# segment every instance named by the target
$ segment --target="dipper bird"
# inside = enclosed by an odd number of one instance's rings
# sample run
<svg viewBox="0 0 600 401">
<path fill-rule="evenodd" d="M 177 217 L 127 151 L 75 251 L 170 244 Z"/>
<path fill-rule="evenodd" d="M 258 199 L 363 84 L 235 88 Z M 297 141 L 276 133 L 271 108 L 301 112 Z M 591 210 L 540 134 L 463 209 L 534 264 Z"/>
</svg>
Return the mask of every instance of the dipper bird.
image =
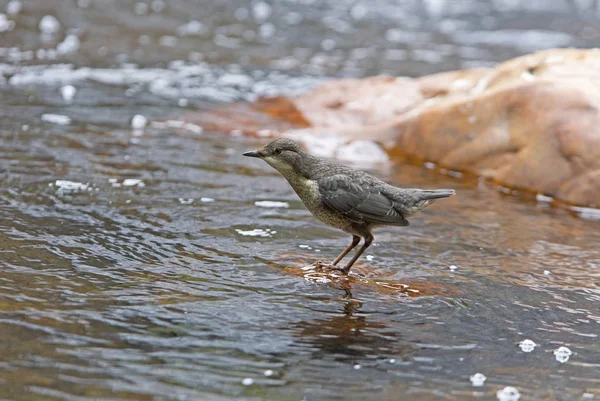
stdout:
<svg viewBox="0 0 600 401">
<path fill-rule="evenodd" d="M 423 209 L 437 199 L 452 196 L 456 193 L 451 189 L 428 190 L 394 187 L 371 175 L 325 159 L 316 157 L 306 152 L 295 142 L 289 139 L 281 138 L 272 141 L 260 149 L 244 153 L 243 155 L 262 159 L 284 176 L 310 212 L 325 224 L 342 230 L 352 235 L 352 243 L 330 264 L 317 261 L 316 266 L 348 272 L 356 261 L 373 242 L 372 230 L 377 227 L 389 225 L 396 226 L 409 226 L 406 218 Z M 345 267 L 337 267 L 338 263 L 353 249 L 359 244 L 362 237 L 365 242 Z"/>
</svg>

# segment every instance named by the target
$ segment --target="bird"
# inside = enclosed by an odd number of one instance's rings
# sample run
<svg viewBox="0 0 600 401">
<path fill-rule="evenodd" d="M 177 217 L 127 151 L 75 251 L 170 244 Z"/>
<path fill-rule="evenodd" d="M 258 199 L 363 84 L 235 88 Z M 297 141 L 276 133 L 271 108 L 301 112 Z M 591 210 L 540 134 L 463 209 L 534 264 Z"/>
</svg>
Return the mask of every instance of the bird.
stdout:
<svg viewBox="0 0 600 401">
<path fill-rule="evenodd" d="M 332 263 L 316 262 L 315 267 L 337 270 L 348 273 L 353 265 L 372 243 L 374 239 L 372 229 L 383 226 L 409 226 L 408 218 L 438 199 L 455 195 L 455 189 L 438 189 L 432 190 L 395 187 L 366 172 L 354 169 L 327 159 L 314 156 L 305 151 L 297 142 L 286 138 L 278 138 L 268 143 L 259 149 L 243 153 L 244 156 L 262 159 L 281 174 L 287 181 L 309 211 L 318 219 L 324 223 L 352 235 L 352 242 Z M 362 238 L 364 243 L 345 266 L 338 266 L 342 259 L 360 243 Z"/>
</svg>

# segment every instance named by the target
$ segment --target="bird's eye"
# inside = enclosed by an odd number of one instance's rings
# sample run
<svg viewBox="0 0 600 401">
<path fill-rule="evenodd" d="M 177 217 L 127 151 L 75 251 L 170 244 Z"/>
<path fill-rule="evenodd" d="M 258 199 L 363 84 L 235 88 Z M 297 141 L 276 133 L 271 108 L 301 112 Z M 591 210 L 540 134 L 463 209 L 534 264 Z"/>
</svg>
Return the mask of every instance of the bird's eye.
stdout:
<svg viewBox="0 0 600 401">
<path fill-rule="evenodd" d="M 282 153 L 282 149 L 278 148 L 276 149 L 275 149 L 273 153 L 275 154 L 273 155 L 280 155 Z"/>
</svg>

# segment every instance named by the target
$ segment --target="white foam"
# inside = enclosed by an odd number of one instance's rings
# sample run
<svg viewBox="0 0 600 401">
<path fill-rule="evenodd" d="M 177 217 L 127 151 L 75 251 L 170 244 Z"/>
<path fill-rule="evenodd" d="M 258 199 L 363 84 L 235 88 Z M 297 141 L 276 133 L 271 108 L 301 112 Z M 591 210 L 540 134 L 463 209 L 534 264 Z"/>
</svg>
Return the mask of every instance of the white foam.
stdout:
<svg viewBox="0 0 600 401">
<path fill-rule="evenodd" d="M 558 362 L 563 363 L 567 362 L 572 354 L 572 351 L 568 348 L 564 346 L 562 346 L 552 352 L 554 353 L 555 358 Z"/>
<path fill-rule="evenodd" d="M 474 375 L 470 376 L 470 380 L 473 386 L 475 387 L 479 387 L 483 386 L 487 378 L 484 374 L 480 373 L 475 373 Z"/>
<path fill-rule="evenodd" d="M 65 180 L 56 180 L 54 184 L 58 188 L 57 193 L 61 194 L 86 191 L 91 188 L 89 184 L 85 184 L 83 183 Z"/>
<path fill-rule="evenodd" d="M 254 379 L 250 378 L 245 378 L 242 380 L 242 384 L 245 386 L 249 386 L 253 384 L 254 384 Z"/>
<path fill-rule="evenodd" d="M 42 120 L 53 124 L 62 125 L 68 125 L 72 122 L 71 121 L 70 117 L 64 115 L 52 114 L 43 114 L 41 117 Z"/>
<path fill-rule="evenodd" d="M 272 201 L 257 201 L 253 204 L 260 207 L 271 208 L 288 208 L 289 206 L 290 205 L 286 202 Z"/>
<path fill-rule="evenodd" d="M 145 185 L 143 181 L 139 179 L 134 179 L 128 178 L 123 181 L 122 184 L 125 187 L 129 187 L 133 186 L 144 187 Z"/>
<path fill-rule="evenodd" d="M 364 140 L 354 140 L 347 144 L 343 145 L 337 149 L 336 155 L 338 159 L 356 162 L 369 163 L 381 163 L 388 162 L 389 158 L 386 152 L 379 145 L 372 141 Z"/>
<path fill-rule="evenodd" d="M 552 197 L 541 194 L 537 194 L 536 197 L 536 199 L 538 202 L 549 203 L 553 201 L 553 199 Z"/>
<path fill-rule="evenodd" d="M 201 35 L 206 32 L 206 27 L 200 22 L 196 20 L 193 20 L 189 22 L 178 27 L 176 31 L 179 36 L 194 36 Z"/>
<path fill-rule="evenodd" d="M 524 352 L 527 353 L 529 353 L 533 351 L 537 345 L 536 343 L 529 339 L 524 339 L 526 340 L 522 340 L 519 344 L 520 349 Z"/>
<path fill-rule="evenodd" d="M 74 97 L 76 92 L 76 88 L 74 86 L 70 85 L 66 85 L 62 87 L 61 88 L 61 94 L 65 102 L 71 102 Z"/>
<path fill-rule="evenodd" d="M 80 41 L 77 36 L 73 34 L 68 34 L 62 42 L 57 45 L 56 51 L 61 55 L 69 54 L 74 53 L 78 51 L 80 47 Z"/>
<path fill-rule="evenodd" d="M 600 220 L 600 209 L 596 209 L 583 207 L 572 206 L 574 207 L 571 207 L 572 210 L 578 213 L 579 217 L 586 220 Z"/>
<path fill-rule="evenodd" d="M 271 233 L 270 230 L 257 229 L 247 230 L 236 229 L 236 232 L 241 235 L 246 236 L 247 236 L 271 237 Z"/>
<path fill-rule="evenodd" d="M 520 395 L 519 391 L 515 388 L 510 386 L 508 386 L 500 390 L 498 390 L 496 394 L 499 401 L 517 401 L 520 399 Z"/>
<path fill-rule="evenodd" d="M 455 271 L 459 268 L 455 265 L 450 265 L 449 268 L 449 270 L 454 271 Z"/>
<path fill-rule="evenodd" d="M 134 130 L 142 130 L 146 127 L 147 123 L 147 119 L 145 116 L 141 115 L 136 115 L 132 118 L 131 125 Z"/>
<path fill-rule="evenodd" d="M 206 203 L 211 203 L 215 201 L 213 198 L 203 197 L 202 198 L 201 196 L 200 201 Z"/>
<path fill-rule="evenodd" d="M 273 376 L 275 372 L 273 370 L 269 369 L 268 369 L 264 371 L 264 375 L 267 377 Z"/>
</svg>

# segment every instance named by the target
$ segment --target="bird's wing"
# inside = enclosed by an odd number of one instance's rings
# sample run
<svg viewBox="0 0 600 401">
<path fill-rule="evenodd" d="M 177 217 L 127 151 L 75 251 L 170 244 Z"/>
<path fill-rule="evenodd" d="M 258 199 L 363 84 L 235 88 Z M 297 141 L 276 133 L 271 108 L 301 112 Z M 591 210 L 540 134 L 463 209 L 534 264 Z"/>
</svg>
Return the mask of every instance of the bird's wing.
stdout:
<svg viewBox="0 0 600 401">
<path fill-rule="evenodd" d="M 336 175 L 324 178 L 318 180 L 319 190 L 323 201 L 329 208 L 345 216 L 352 221 L 358 223 L 365 223 L 406 226 L 409 224 L 402 214 L 397 211 L 393 201 L 384 195 L 378 190 L 367 184 L 361 185 L 361 182 L 354 182 L 349 176 L 343 175 Z"/>
</svg>

